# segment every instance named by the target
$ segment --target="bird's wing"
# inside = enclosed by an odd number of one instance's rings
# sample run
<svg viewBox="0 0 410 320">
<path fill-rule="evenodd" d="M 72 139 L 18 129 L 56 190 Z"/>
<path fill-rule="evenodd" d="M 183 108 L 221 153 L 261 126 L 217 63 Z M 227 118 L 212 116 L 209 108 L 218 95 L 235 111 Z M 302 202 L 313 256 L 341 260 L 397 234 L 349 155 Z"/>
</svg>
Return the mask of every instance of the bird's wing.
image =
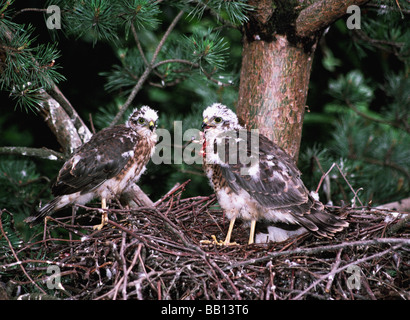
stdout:
<svg viewBox="0 0 410 320">
<path fill-rule="evenodd" d="M 261 206 L 269 208 L 283 208 L 292 206 L 305 205 L 309 200 L 309 194 L 300 177 L 300 172 L 297 168 L 293 160 L 286 152 L 263 135 L 244 130 L 246 134 L 246 139 L 241 139 L 240 134 L 236 138 L 230 135 L 222 139 L 220 143 L 217 142 L 213 147 L 223 144 L 225 145 L 224 152 L 225 156 L 221 165 L 221 172 L 230 187 L 237 193 L 241 188 L 247 191 Z M 234 142 L 238 148 L 230 148 L 228 144 Z"/>
<path fill-rule="evenodd" d="M 54 196 L 69 194 L 77 192 L 85 193 L 94 189 L 107 180 L 119 174 L 124 168 L 133 155 L 134 149 L 139 136 L 130 129 L 122 125 L 116 126 L 104 129 L 94 135 L 89 141 L 79 148 L 63 166 L 60 171 L 56 181 L 52 188 Z"/>
</svg>

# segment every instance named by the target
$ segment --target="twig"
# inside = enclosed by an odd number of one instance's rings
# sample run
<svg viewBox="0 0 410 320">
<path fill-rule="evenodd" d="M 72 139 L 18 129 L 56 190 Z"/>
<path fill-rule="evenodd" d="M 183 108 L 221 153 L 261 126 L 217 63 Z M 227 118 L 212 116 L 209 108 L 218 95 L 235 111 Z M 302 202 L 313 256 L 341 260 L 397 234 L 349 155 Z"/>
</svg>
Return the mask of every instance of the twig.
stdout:
<svg viewBox="0 0 410 320">
<path fill-rule="evenodd" d="M 357 194 L 357 193 L 363 189 L 364 188 L 359 188 L 359 189 L 355 191 L 347 179 L 345 175 L 342 171 L 340 167 L 335 163 L 333 163 L 329 170 L 321 177 L 320 181 L 316 190 L 316 192 L 317 194 L 323 181 L 328 175 L 332 169 L 336 166 L 338 169 L 340 173 L 354 195 L 354 197 L 352 200 L 354 205 L 356 198 L 357 198 L 362 207 L 363 205 L 363 204 Z"/>
<path fill-rule="evenodd" d="M 333 265 L 331 270 L 331 274 L 328 279 L 330 279 L 329 280 L 326 285 L 325 290 L 326 293 L 329 293 L 334 279 L 335 269 L 336 271 L 341 262 L 341 254 L 343 249 L 341 247 L 338 252 L 336 256 L 336 259 Z"/>
<path fill-rule="evenodd" d="M 333 245 L 329 245 L 321 246 L 310 248 L 297 248 L 297 249 L 278 252 L 267 253 L 266 256 L 245 261 L 234 263 L 232 265 L 225 267 L 225 271 L 226 270 L 239 267 L 261 262 L 265 262 L 282 256 L 303 255 L 310 255 L 327 251 L 334 251 L 340 249 L 361 246 L 367 246 L 381 244 L 398 244 L 408 246 L 410 246 L 410 239 L 396 238 L 378 238 L 380 239 L 362 240 L 342 243 Z"/>
<path fill-rule="evenodd" d="M 1 210 L 0 213 L 0 228 L 2 235 L 6 240 L 14 258 L 15 258 L 16 262 L 20 267 L 24 274 L 35 287 L 44 294 L 46 294 L 46 293 L 31 277 L 27 272 L 24 267 L 17 255 L 8 237 L 3 228 L 2 220 L 2 216 L 4 212 L 4 210 Z"/>
<path fill-rule="evenodd" d="M 47 9 L 37 8 L 24 8 L 14 13 L 11 18 L 13 20 L 16 16 L 25 12 L 47 12 Z"/>
<path fill-rule="evenodd" d="M 137 45 L 137 47 L 140 53 L 146 67 L 149 67 L 149 63 L 145 56 L 145 55 L 140 42 L 139 39 L 138 35 L 135 28 L 134 23 L 131 23 L 131 30 L 135 41 Z"/>
<path fill-rule="evenodd" d="M 330 277 L 335 275 L 340 272 L 346 269 L 350 266 L 353 265 L 357 265 L 364 262 L 380 257 L 392 251 L 393 250 L 395 250 L 401 246 L 401 244 L 398 245 L 393 247 L 377 253 L 373 255 L 357 260 L 345 265 L 345 266 L 333 270 L 327 274 L 322 276 L 311 284 L 310 286 L 293 298 L 293 300 L 298 300 L 303 297 L 303 295 L 319 284 L 321 282 Z"/>
<path fill-rule="evenodd" d="M 97 133 L 96 132 L 93 121 L 92 116 L 91 112 L 90 114 L 89 112 L 89 120 L 91 128 L 92 135 L 93 134 Z"/>
<path fill-rule="evenodd" d="M 323 181 L 328 175 L 334 167 L 336 164 L 337 163 L 333 163 L 332 165 L 326 173 L 322 174 L 322 176 L 317 187 L 315 192 L 318 193 L 321 185 L 323 182 Z M 318 160 L 317 161 L 318 163 Z"/>
<path fill-rule="evenodd" d="M 410 10 L 406 10 L 401 8 L 398 2 L 398 0 L 396 0 L 396 3 L 398 7 L 398 10 L 396 10 L 396 8 L 388 6 L 389 5 L 381 5 L 370 3 L 366 4 L 366 7 L 380 9 L 380 10 L 384 10 L 399 11 L 401 14 L 403 19 L 405 17 L 402 15 L 410 15 Z"/>
<path fill-rule="evenodd" d="M 19 147 L 0 147 L 0 154 L 9 155 L 14 155 L 34 157 L 51 160 L 59 160 L 61 161 L 65 159 L 64 155 L 61 153 L 45 148 L 41 148 Z"/>
<path fill-rule="evenodd" d="M 181 184 L 179 183 L 175 184 L 163 197 L 154 203 L 154 206 L 157 207 L 167 198 L 169 197 L 177 191 L 185 188 L 186 186 L 191 180 L 190 179 Z"/>
<path fill-rule="evenodd" d="M 359 110 L 354 103 L 352 103 L 349 99 L 345 98 L 345 102 L 349 108 L 350 108 L 357 114 L 363 118 L 371 121 L 383 124 L 386 124 L 393 127 L 404 130 L 408 133 L 410 133 L 410 126 L 407 126 L 407 123 L 404 123 L 404 126 L 400 126 L 399 121 L 391 121 L 374 117 L 367 114 Z M 363 33 L 361 30 L 359 34 Z M 355 32 L 359 32 L 357 29 Z M 406 175 L 409 176 L 409 174 Z"/>
<path fill-rule="evenodd" d="M 404 225 L 392 238 L 383 238 L 389 228 L 400 223 L 400 219 L 386 219 L 390 214 L 389 210 L 361 207 L 334 207 L 334 210 L 343 210 L 350 224 L 349 228 L 337 234 L 334 239 L 317 239 L 307 234 L 279 243 L 230 246 L 226 247 L 198 245 L 201 239 L 224 233 L 219 228 L 224 219 L 222 211 L 211 208 L 215 195 L 181 198 L 186 182 L 173 188 L 163 197 L 155 208 L 145 207 L 126 209 L 113 202 L 107 210 L 111 215 L 107 226 L 97 232 L 88 227 L 63 223 L 50 218 L 44 240 L 21 245 L 15 254 L 26 259 L 17 261 L 11 253 L 0 256 L 1 269 L 6 271 L 4 280 L 23 286 L 32 281 L 18 281 L 27 279 L 19 265 L 24 265 L 26 272 L 38 283 L 46 279 L 45 274 L 48 265 L 53 264 L 63 269 L 62 274 L 72 275 L 64 278 L 64 287 L 74 300 L 83 299 L 277 299 L 383 299 L 395 296 L 407 300 L 408 285 L 403 279 L 409 258 L 410 239 L 408 225 Z M 346 289 L 347 278 L 343 268 L 359 263 L 363 274 L 370 278 L 362 278 L 362 290 Z M 82 212 L 77 217 L 79 223 L 97 213 L 100 209 L 78 205 Z M 239 243 L 247 242 L 247 226 L 239 222 L 234 231 Z M 71 241 L 52 237 L 57 228 L 63 228 L 74 234 Z M 30 259 L 41 255 L 45 259 Z M 396 276 L 388 272 L 394 268 Z M 65 295 L 56 291 L 55 296 Z M 69 221 L 70 217 L 60 218 Z M 42 243 L 48 243 L 44 249 Z"/>
</svg>

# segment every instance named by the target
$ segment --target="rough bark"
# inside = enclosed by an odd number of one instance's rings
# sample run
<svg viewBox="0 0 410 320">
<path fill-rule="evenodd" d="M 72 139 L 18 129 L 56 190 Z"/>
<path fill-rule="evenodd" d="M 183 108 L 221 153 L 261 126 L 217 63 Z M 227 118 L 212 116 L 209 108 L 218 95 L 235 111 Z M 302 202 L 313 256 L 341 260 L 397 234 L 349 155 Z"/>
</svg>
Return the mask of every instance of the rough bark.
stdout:
<svg viewBox="0 0 410 320">
<path fill-rule="evenodd" d="M 296 160 L 298 157 L 306 99 L 313 55 L 316 44 L 316 39 L 307 41 L 295 38 L 292 23 L 297 18 L 296 9 L 288 4 L 281 6 L 276 6 L 275 1 L 269 0 L 251 2 L 257 8 L 250 18 L 250 22 L 245 26 L 241 75 L 237 113 L 248 128 L 258 128 L 261 134 L 266 135 L 283 148 Z"/>
<path fill-rule="evenodd" d="M 298 157 L 308 85 L 312 62 L 313 53 L 304 53 L 303 48 L 290 45 L 284 36 L 277 36 L 276 41 L 270 42 L 260 41 L 244 42 L 240 89 L 239 89 L 238 114 L 249 128 L 259 128 L 260 133 L 267 136 L 283 148 L 297 160 Z"/>
<path fill-rule="evenodd" d="M 20 147 L 0 147 L 0 155 L 16 155 L 23 156 L 34 157 L 51 160 L 58 160 L 62 161 L 65 159 L 63 154 L 46 148 L 40 148 Z"/>
<path fill-rule="evenodd" d="M 322 0 L 314 3 L 301 11 L 296 21 L 296 32 L 297 36 L 302 37 L 308 37 L 318 30 L 325 28 L 335 21 L 341 17 L 346 14 L 348 7 L 352 5 L 362 5 L 370 1 L 368 0 L 346 0 L 342 1 L 338 0 L 336 1 Z"/>
<path fill-rule="evenodd" d="M 48 126 L 55 136 L 57 140 L 62 147 L 64 153 L 67 155 L 71 154 L 77 148 L 81 146 L 84 142 L 81 137 L 71 118 L 62 107 L 59 102 L 42 89 L 41 94 L 41 113 L 45 120 Z M 88 128 L 84 125 L 82 131 L 89 133 L 88 139 L 91 137 Z"/>
<path fill-rule="evenodd" d="M 47 93 L 58 103 L 65 112 L 70 119 L 77 132 L 78 135 L 83 144 L 92 138 L 92 133 L 74 108 L 69 101 L 60 90 L 57 85 L 54 85 Z"/>
<path fill-rule="evenodd" d="M 238 116 L 248 128 L 258 128 L 261 133 L 267 136 L 284 149 L 297 161 L 302 133 L 302 129 L 312 63 L 317 42 L 324 29 L 330 24 L 345 14 L 348 6 L 354 4 L 362 4 L 366 2 L 362 0 L 334 0 L 310 1 L 256 0 L 249 3 L 256 8 L 250 15 L 249 21 L 244 27 L 242 66 L 237 109 Z"/>
</svg>

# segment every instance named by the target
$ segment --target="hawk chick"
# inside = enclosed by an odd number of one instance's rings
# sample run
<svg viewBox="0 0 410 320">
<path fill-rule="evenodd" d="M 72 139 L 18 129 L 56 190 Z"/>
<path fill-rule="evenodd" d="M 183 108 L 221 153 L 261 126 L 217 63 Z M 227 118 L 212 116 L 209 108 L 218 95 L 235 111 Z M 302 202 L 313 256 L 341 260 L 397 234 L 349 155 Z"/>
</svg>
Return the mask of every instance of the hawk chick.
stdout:
<svg viewBox="0 0 410 320">
<path fill-rule="evenodd" d="M 106 201 L 123 193 L 129 186 L 138 181 L 154 151 L 157 140 L 155 129 L 158 116 L 156 111 L 147 106 L 143 106 L 139 110 L 135 109 L 125 124 L 109 127 L 100 131 L 73 153 L 60 170 L 56 181 L 52 187 L 52 192 L 55 197 L 52 201 L 44 205 L 33 215 L 24 220 L 31 225 L 41 222 L 43 218 L 69 205 L 76 204 L 85 204 L 98 196 L 101 200 L 103 209 L 106 209 Z M 102 228 L 107 218 L 108 213 L 104 212 L 101 225 L 97 225 L 98 229 Z"/>
<path fill-rule="evenodd" d="M 249 243 L 253 243 L 256 221 L 261 225 L 267 227 L 269 234 L 258 234 L 255 242 L 282 241 L 293 235 L 308 231 L 317 236 L 331 237 L 349 224 L 338 217 L 327 212 L 323 204 L 311 196 L 300 178 L 301 174 L 293 160 L 286 152 L 263 135 L 244 129 L 239 123 L 235 113 L 222 104 L 215 103 L 204 110 L 203 115 L 204 143 L 203 148 L 204 160 L 203 164 L 204 170 L 216 194 L 219 203 L 231 223 L 224 243 L 229 244 L 236 217 L 251 222 L 251 229 Z"/>
</svg>

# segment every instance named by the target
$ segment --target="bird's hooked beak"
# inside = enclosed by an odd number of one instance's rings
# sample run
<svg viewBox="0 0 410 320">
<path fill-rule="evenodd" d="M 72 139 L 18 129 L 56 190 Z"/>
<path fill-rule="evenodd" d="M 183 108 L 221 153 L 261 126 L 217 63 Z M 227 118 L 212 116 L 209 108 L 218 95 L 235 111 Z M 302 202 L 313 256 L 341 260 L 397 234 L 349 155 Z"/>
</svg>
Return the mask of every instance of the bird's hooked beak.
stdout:
<svg viewBox="0 0 410 320">
<path fill-rule="evenodd" d="M 152 132 L 153 131 L 155 127 L 155 123 L 152 121 L 150 121 L 149 124 L 149 128 Z"/>
<path fill-rule="evenodd" d="M 202 129 L 207 128 L 209 127 L 208 122 L 208 118 L 204 118 L 201 126 Z"/>
</svg>

